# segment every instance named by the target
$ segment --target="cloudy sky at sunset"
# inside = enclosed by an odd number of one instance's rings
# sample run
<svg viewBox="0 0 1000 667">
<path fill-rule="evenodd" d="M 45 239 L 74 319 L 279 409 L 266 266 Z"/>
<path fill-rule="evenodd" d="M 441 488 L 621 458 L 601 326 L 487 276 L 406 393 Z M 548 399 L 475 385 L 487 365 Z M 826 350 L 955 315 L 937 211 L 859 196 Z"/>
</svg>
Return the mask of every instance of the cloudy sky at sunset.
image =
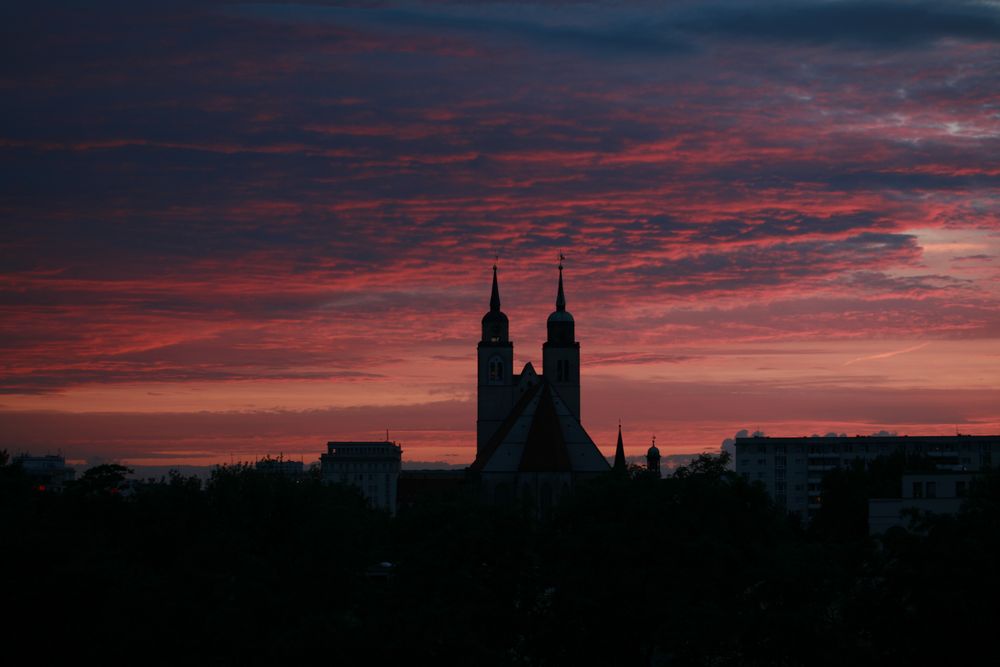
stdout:
<svg viewBox="0 0 1000 667">
<path fill-rule="evenodd" d="M 516 365 L 540 360 L 546 317 L 554 305 L 558 251 L 566 253 L 566 294 L 582 349 L 582 422 L 608 455 L 621 417 L 629 455 L 644 452 L 653 433 L 666 454 L 711 450 L 743 428 L 779 435 L 890 430 L 908 434 L 1000 433 L 1000 3 L 867 1 L 578 3 L 334 2 L 271 3 L 78 1 L 5 3 L 0 11 L 0 258 L 0 448 L 142 464 L 203 463 L 281 453 L 310 461 L 332 439 L 397 439 L 410 460 L 469 463 L 475 451 L 475 347 L 488 302 L 493 255 L 499 251 L 501 302 L 510 320 Z"/>
</svg>

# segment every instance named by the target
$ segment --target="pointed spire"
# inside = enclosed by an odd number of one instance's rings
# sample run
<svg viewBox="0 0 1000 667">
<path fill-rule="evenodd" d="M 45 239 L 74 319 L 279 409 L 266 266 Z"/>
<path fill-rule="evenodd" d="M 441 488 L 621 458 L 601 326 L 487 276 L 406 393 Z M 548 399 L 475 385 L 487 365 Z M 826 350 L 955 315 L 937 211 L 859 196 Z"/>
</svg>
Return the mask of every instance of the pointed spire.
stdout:
<svg viewBox="0 0 1000 667">
<path fill-rule="evenodd" d="M 566 305 L 563 286 L 563 278 L 562 276 L 564 255 L 560 252 L 559 259 L 559 266 L 558 264 L 559 274 L 558 291 L 556 301 L 556 310 L 562 312 L 566 310 Z"/>
<path fill-rule="evenodd" d="M 621 422 L 619 422 L 618 434 L 613 471 L 616 473 L 627 473 L 627 465 L 623 445 Z"/>
<path fill-rule="evenodd" d="M 490 312 L 500 312 L 500 300 L 498 287 L 497 270 L 497 264 L 494 262 L 493 269 L 493 277 L 492 290 L 490 302 Z"/>
</svg>

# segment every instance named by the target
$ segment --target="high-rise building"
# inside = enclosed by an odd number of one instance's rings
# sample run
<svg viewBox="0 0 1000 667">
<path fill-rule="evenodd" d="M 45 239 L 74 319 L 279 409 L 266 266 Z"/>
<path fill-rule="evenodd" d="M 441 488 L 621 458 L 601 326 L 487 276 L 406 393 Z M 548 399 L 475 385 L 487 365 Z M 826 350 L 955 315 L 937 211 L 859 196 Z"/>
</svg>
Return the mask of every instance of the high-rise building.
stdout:
<svg viewBox="0 0 1000 667">
<path fill-rule="evenodd" d="M 735 438 L 735 470 L 747 480 L 762 482 L 778 506 L 807 520 L 818 510 L 822 502 L 822 478 L 827 472 L 839 467 L 846 467 L 856 460 L 870 461 L 879 456 L 888 456 L 898 452 L 925 458 L 939 471 L 978 471 L 1000 464 L 1000 436 L 981 436 L 958 435 L 950 436 L 763 437 L 759 436 Z"/>
<path fill-rule="evenodd" d="M 373 507 L 384 509 L 395 515 L 397 502 L 397 486 L 401 465 L 402 449 L 397 443 L 387 440 L 373 442 L 359 441 L 327 442 L 327 453 L 321 455 L 321 475 L 324 482 L 349 484 L 358 488 Z"/>
</svg>

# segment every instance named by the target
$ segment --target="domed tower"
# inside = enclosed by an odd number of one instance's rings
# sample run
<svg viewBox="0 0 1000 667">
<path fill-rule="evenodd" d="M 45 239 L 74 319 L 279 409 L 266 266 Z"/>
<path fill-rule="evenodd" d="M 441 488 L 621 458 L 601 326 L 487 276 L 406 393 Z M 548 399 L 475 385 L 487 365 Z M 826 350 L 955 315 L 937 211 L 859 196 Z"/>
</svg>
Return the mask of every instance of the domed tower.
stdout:
<svg viewBox="0 0 1000 667">
<path fill-rule="evenodd" d="M 489 311 L 482 319 L 482 336 L 478 346 L 478 399 L 477 422 L 477 457 L 512 409 L 513 401 L 513 346 L 509 338 L 509 324 L 507 316 L 501 311 L 496 264 L 494 264 L 492 291 Z"/>
<path fill-rule="evenodd" d="M 567 311 L 563 285 L 563 272 L 562 256 L 560 256 L 558 289 L 556 301 L 556 309 L 547 319 L 547 342 L 543 344 L 543 376 L 555 389 L 575 417 L 580 421 L 580 359 L 579 344 L 575 339 L 575 324 L 573 316 Z"/>
<path fill-rule="evenodd" d="M 661 477 L 660 464 L 661 455 L 659 450 L 655 444 L 655 435 L 653 438 L 651 447 L 648 449 L 646 457 L 647 465 L 647 470 L 649 474 L 659 478 Z"/>
</svg>

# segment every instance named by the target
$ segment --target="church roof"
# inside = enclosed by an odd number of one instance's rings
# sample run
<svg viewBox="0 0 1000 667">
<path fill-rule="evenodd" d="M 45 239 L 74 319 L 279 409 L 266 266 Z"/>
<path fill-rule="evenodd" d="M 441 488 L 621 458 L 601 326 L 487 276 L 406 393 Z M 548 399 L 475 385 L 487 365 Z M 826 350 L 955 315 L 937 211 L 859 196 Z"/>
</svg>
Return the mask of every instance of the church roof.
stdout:
<svg viewBox="0 0 1000 667">
<path fill-rule="evenodd" d="M 579 421 L 564 403 L 555 388 L 541 376 L 539 382 L 527 389 L 470 468 L 476 472 L 604 472 L 609 470 L 608 463 Z"/>
</svg>

